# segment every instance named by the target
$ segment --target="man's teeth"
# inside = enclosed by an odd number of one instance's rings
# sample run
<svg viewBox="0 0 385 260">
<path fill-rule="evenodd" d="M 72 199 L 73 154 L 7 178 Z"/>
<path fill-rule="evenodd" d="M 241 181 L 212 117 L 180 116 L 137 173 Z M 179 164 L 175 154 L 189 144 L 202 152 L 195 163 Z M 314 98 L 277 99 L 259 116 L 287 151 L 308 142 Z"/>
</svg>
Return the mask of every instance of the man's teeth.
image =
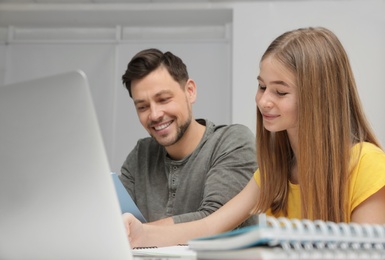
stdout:
<svg viewBox="0 0 385 260">
<path fill-rule="evenodd" d="M 155 127 L 155 130 L 159 131 L 160 130 L 164 129 L 170 125 L 171 123 L 170 121 L 169 123 L 163 124 Z"/>
</svg>

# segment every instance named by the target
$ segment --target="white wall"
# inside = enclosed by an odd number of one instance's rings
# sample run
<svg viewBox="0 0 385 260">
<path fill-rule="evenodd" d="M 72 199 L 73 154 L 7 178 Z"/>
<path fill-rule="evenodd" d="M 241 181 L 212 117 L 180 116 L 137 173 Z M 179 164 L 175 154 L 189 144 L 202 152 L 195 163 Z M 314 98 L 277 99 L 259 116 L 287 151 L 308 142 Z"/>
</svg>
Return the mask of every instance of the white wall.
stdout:
<svg viewBox="0 0 385 260">
<path fill-rule="evenodd" d="M 6 68 L 6 46 L 0 44 L 0 86 L 4 81 Z"/>
<path fill-rule="evenodd" d="M 136 51 L 149 47 L 156 47 L 174 52 L 184 59 L 189 68 L 190 76 L 198 82 L 198 102 L 193 106 L 197 117 L 206 117 L 217 123 L 243 123 L 255 132 L 255 105 L 254 98 L 257 87 L 258 63 L 262 54 L 272 40 L 284 31 L 309 26 L 324 26 L 334 31 L 343 43 L 350 57 L 365 110 L 383 145 L 385 145 L 385 101 L 385 25 L 385 0 L 369 0 L 319 1 L 250 1 L 246 2 L 230 1 L 200 5 L 200 8 L 209 11 L 220 10 L 224 18 L 225 37 L 217 37 L 215 29 L 199 39 L 199 35 L 192 39 L 183 39 L 182 35 L 190 35 L 184 31 L 181 36 L 174 38 L 166 36 L 159 40 L 118 41 L 114 39 L 105 41 L 89 39 L 83 42 L 75 41 L 68 41 L 65 34 L 56 33 L 60 38 L 50 43 L 40 39 L 47 33 L 32 30 L 19 35 L 31 34 L 38 41 L 9 41 L 0 35 L 0 83 L 10 83 L 80 68 L 87 73 L 111 164 L 114 171 L 119 171 L 122 161 L 135 144 L 138 138 L 147 135 L 139 124 L 131 101 L 121 83 L 120 79 L 128 61 Z M 231 9 L 233 16 L 227 21 L 227 12 L 221 11 L 225 9 Z M 100 28 L 103 34 L 115 34 L 114 30 L 105 32 Z M 164 35 L 163 31 L 157 31 L 157 36 Z M 86 30 L 84 34 L 90 34 L 90 30 Z M 199 18 L 193 19 L 198 24 Z M 5 30 L 0 28 L 0 34 Z M 81 36 L 82 31 L 76 31 Z M 214 40 L 210 36 L 215 35 Z"/>
</svg>

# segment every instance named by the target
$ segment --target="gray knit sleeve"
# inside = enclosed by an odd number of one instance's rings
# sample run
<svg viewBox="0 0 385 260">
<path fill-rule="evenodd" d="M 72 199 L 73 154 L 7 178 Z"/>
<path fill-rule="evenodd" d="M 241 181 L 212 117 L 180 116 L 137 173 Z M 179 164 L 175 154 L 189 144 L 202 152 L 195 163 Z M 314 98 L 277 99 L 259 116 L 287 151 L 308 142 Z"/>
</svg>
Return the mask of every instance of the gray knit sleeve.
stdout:
<svg viewBox="0 0 385 260">
<path fill-rule="evenodd" d="M 214 212 L 241 191 L 252 177 L 257 168 L 256 158 L 255 139 L 254 134 L 246 126 L 240 125 L 231 125 L 218 130 L 213 136 L 208 139 L 197 155 L 195 169 L 190 173 L 199 175 L 202 171 L 206 173 L 201 203 L 198 211 L 173 216 L 174 222 L 177 223 L 186 222 L 200 219 Z M 205 167 L 203 163 L 199 165 L 199 161 L 207 161 L 209 157 L 209 167 L 206 171 L 200 168 Z M 244 224 L 251 224 L 256 223 L 256 219 L 251 218 Z M 199 190 L 198 186 L 195 190 Z"/>
</svg>

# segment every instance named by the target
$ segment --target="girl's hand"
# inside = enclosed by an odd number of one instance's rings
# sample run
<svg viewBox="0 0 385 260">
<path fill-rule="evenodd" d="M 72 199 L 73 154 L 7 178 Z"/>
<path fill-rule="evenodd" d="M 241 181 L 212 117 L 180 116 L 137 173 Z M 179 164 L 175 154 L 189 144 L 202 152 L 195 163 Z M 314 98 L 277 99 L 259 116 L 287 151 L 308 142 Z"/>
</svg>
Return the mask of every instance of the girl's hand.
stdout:
<svg viewBox="0 0 385 260">
<path fill-rule="evenodd" d="M 124 225 L 126 229 L 126 232 L 132 248 L 141 246 L 145 246 L 144 244 L 145 240 L 145 236 L 144 225 L 130 213 L 125 213 L 122 215 L 123 219 Z"/>
</svg>

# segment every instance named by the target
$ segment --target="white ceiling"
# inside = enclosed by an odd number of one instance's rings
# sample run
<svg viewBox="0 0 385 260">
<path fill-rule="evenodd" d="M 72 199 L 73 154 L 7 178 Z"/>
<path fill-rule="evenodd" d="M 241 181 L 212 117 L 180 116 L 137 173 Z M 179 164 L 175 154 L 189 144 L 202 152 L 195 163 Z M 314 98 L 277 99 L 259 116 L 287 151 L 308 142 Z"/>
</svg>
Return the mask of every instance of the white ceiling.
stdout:
<svg viewBox="0 0 385 260">
<path fill-rule="evenodd" d="M 96 4 L 101 3 L 125 3 L 123 4 L 132 3 L 207 3 L 230 2 L 234 2 L 234 0 L 0 0 L 0 4 L 3 3 L 13 3 L 17 4 L 22 3 L 68 3 L 66 4 L 74 3 L 78 4 L 83 3 L 92 3 Z M 250 2 L 257 1 L 259 0 L 235 0 L 235 2 Z"/>
<path fill-rule="evenodd" d="M 10 26 L 21 27 L 97 27 L 123 25 L 124 26 L 192 26 L 213 25 L 211 26 L 223 25 L 232 21 L 232 10 L 227 6 L 232 0 L 140 0 L 0 0 L 0 27 L 6 27 Z"/>
<path fill-rule="evenodd" d="M 0 0 L 0 28 L 13 26 L 14 27 L 110 27 L 121 26 L 138 27 L 157 27 L 161 26 L 166 27 L 203 26 L 221 26 L 226 25 L 232 22 L 232 3 L 251 2 L 276 1 L 274 0 Z M 310 1 L 308 0 L 291 0 L 293 1 Z M 275 0 L 277 1 L 290 1 L 290 0 Z"/>
</svg>

